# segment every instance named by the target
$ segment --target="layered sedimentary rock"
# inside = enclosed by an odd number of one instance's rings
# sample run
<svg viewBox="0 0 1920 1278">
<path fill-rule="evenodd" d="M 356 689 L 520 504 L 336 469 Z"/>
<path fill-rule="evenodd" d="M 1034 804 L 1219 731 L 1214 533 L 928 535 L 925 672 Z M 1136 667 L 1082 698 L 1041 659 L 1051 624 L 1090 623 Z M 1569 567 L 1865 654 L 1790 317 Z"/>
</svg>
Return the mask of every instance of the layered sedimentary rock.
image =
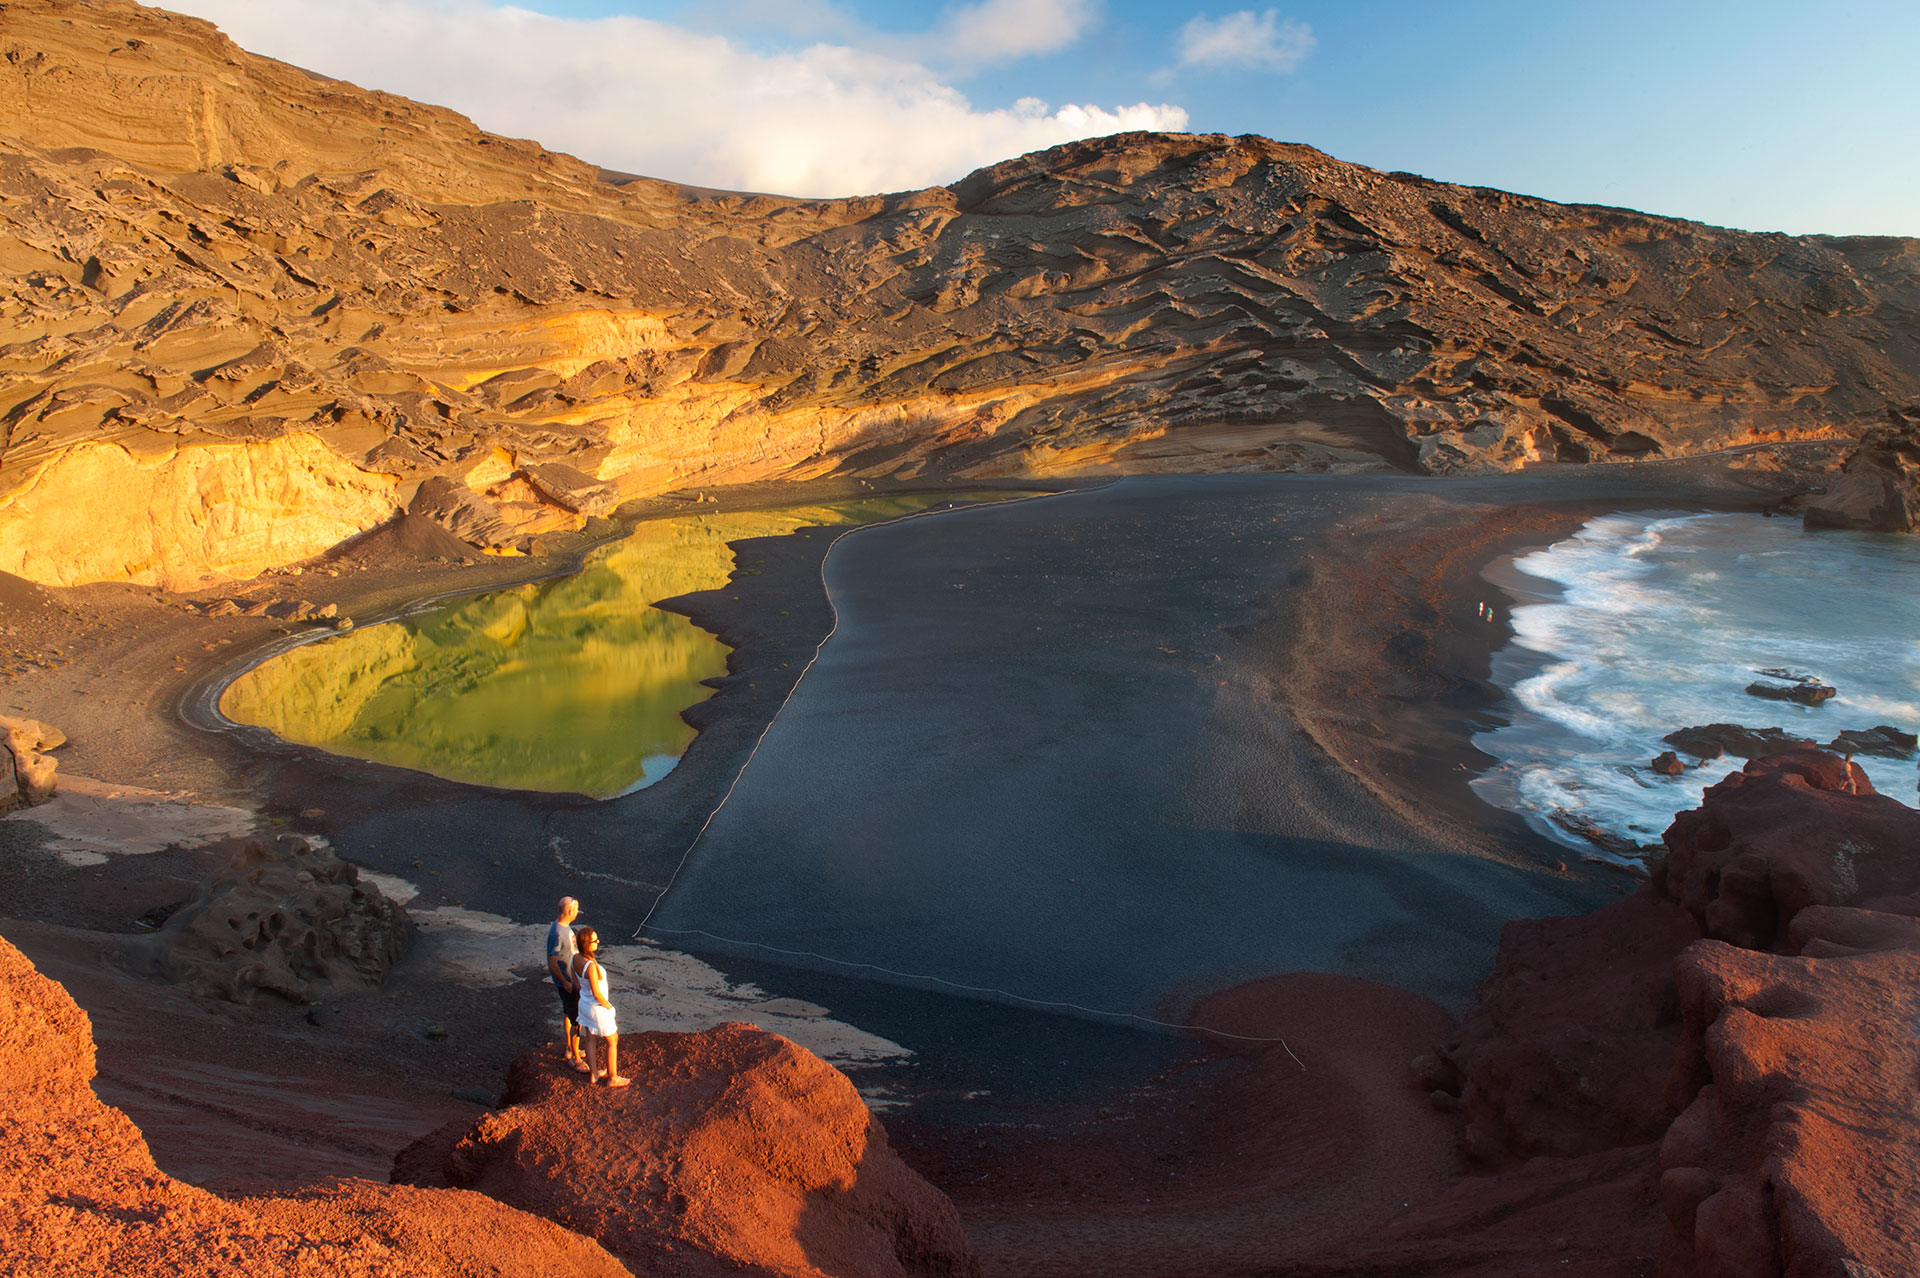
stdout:
<svg viewBox="0 0 1920 1278">
<path fill-rule="evenodd" d="M 1869 431 L 1838 473 L 1820 493 L 1805 500 L 1803 519 L 1808 528 L 1841 528 L 1867 531 L 1912 533 L 1920 530 L 1920 409 L 1904 413 L 1894 412 L 1892 424 Z"/>
<path fill-rule="evenodd" d="M 623 498 L 694 486 L 825 475 L 925 477 L 1392 466 L 1444 473 L 1510 469 L 1534 461 L 1669 457 L 1764 441 L 1849 440 L 1895 405 L 1920 402 L 1920 241 L 1747 234 L 1616 209 L 1570 206 L 1366 169 L 1264 138 L 1135 134 L 1075 143 L 985 169 L 948 188 L 826 202 L 716 194 L 643 179 L 608 182 L 592 165 L 479 131 L 462 117 L 246 55 L 204 23 L 125 4 L 19 0 L 0 16 L 0 570 L 58 584 L 117 578 L 181 587 L 302 557 L 409 507 L 428 480 L 451 481 L 419 511 L 468 511 L 462 534 L 496 546 L 606 510 Z M 82 537 L 87 501 L 120 513 Z"/>
<path fill-rule="evenodd" d="M 1668 854 L 1638 896 L 1584 918 L 1510 924 L 1480 1007 L 1425 1067 L 1447 1103 L 1463 1110 L 1468 1151 L 1488 1159 L 1546 1153 L 1572 1157 L 1659 1141 L 1660 1205 L 1667 1223 L 1660 1273 L 1668 1278 L 1716 1275 L 1889 1274 L 1919 1272 L 1920 1124 L 1911 1101 L 1920 1055 L 1912 1030 L 1920 1003 L 1920 813 L 1875 792 L 1847 761 L 1810 749 L 1758 759 L 1707 792 L 1701 808 L 1681 815 L 1665 836 Z"/>
<path fill-rule="evenodd" d="M 515 1060 L 503 1108 L 464 1130 L 444 1130 L 404 1151 L 396 1165 L 396 1179 L 468 1187 L 552 1219 L 596 1239 L 640 1272 L 694 1274 L 746 1272 L 800 1278 L 970 1278 L 980 1271 L 950 1201 L 902 1163 L 849 1080 L 819 1058 L 779 1036 L 743 1024 L 726 1024 L 696 1034 L 648 1033 L 621 1037 L 619 1065 L 635 1084 L 619 1092 L 593 1087 L 544 1050 Z"/>
<path fill-rule="evenodd" d="M 155 1164 L 140 1132 L 122 1112 L 104 1105 L 91 1090 L 95 1057 L 89 1021 L 63 989 L 36 972 L 20 952 L 0 939 L 0 1157 L 0 1269 L 43 1278 L 95 1278 L 103 1274 L 195 1274 L 215 1278 L 326 1274 L 347 1278 L 500 1278 L 560 1274 L 623 1278 L 629 1272 L 596 1243 L 480 1195 L 452 1189 L 426 1190 L 344 1180 L 289 1196 L 225 1199 L 167 1176 Z"/>
</svg>

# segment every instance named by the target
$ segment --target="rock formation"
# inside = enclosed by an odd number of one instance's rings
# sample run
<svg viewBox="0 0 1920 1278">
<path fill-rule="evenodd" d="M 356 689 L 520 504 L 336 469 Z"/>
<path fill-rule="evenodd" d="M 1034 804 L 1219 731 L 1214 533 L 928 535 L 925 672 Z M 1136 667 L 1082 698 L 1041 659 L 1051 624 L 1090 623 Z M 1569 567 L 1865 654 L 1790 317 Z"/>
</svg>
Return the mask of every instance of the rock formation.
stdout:
<svg viewBox="0 0 1920 1278">
<path fill-rule="evenodd" d="M 1669 1095 L 1681 1112 L 1661 1142 L 1661 1197 L 1668 1224 L 1663 1250 L 1662 1278 L 1740 1276 L 1909 1274 L 1919 1271 L 1920 1123 L 1910 1099 L 1920 1060 L 1912 1028 L 1920 1014 L 1920 921 L 1901 915 L 1811 905 L 1793 918 L 1788 955 L 1764 954 L 1711 941 L 1689 948 L 1675 964 L 1685 1027 Z"/>
<path fill-rule="evenodd" d="M 1826 748 L 1832 752 L 1845 755 L 1864 754 L 1893 758 L 1910 758 L 1920 744 L 1920 736 L 1883 723 L 1867 730 L 1843 730 Z"/>
<path fill-rule="evenodd" d="M 1507 470 L 1538 460 L 1634 460 L 1785 441 L 1850 442 L 1894 405 L 1920 402 L 1912 335 L 1920 311 L 1920 240 L 1747 234 L 1617 209 L 1565 205 L 1346 165 L 1309 148 L 1250 137 L 1127 135 L 1074 143 L 987 168 L 947 188 L 826 202 L 716 194 L 645 179 L 608 181 L 592 165 L 479 131 L 459 116 L 245 54 L 205 23 L 113 1 L 14 0 L 0 19 L 0 569 L 51 584 L 123 579 L 182 588 L 302 559 L 409 508 L 488 546 L 577 523 L 623 499 L 688 486 L 827 475 L 916 478 L 1391 466 L 1441 473 Z"/>
<path fill-rule="evenodd" d="M 1814 746 L 1814 741 L 1793 735 L 1778 727 L 1750 728 L 1735 724 L 1716 723 L 1682 728 L 1663 736 L 1662 741 L 1705 761 L 1728 755 L 1744 758 L 1756 758 Z"/>
<path fill-rule="evenodd" d="M 1667 894 L 1699 922 L 1707 936 L 1747 948 L 1770 949 L 1781 944 L 1796 913 L 1809 905 L 1867 905 L 1920 893 L 1920 813 L 1876 792 L 1863 771 L 1849 762 L 1813 749 L 1757 759 L 1709 789 L 1700 808 L 1679 814 L 1663 838 L 1669 853 L 1657 877 Z"/>
<path fill-rule="evenodd" d="M 157 1168 L 138 1129 L 120 1111 L 104 1105 L 91 1090 L 95 1056 L 88 1019 L 62 988 L 38 974 L 20 952 L 0 939 L 0 1133 L 0 1270 L 43 1278 L 95 1278 L 103 1274 L 192 1274 L 206 1278 L 271 1278 L 325 1274 L 335 1278 L 544 1278 L 556 1274 L 624 1278 L 629 1272 L 596 1243 L 480 1195 L 452 1189 L 424 1190 L 347 1180 L 283 1197 L 225 1199 L 169 1177 Z"/>
<path fill-rule="evenodd" d="M 64 744 L 67 738 L 59 730 L 36 720 L 0 715 L 0 813 L 45 802 L 54 795 L 58 761 L 46 753 Z"/>
<path fill-rule="evenodd" d="M 640 1272 L 706 1275 L 745 1272 L 803 1278 L 890 1278 L 912 1275 L 964 1278 L 979 1271 L 951 1202 L 902 1163 L 845 1075 L 780 1036 L 739 1024 L 726 1024 L 697 1034 L 649 1033 L 621 1036 L 620 1064 L 636 1083 L 621 1091 L 592 1088 L 547 1050 L 521 1057 L 512 1066 L 504 1108 L 464 1130 L 442 1130 L 401 1154 L 395 1177 L 423 1184 L 453 1183 L 540 1214 L 596 1239 Z"/>
<path fill-rule="evenodd" d="M 245 1004 L 260 990 L 300 1003 L 311 1003 L 333 990 L 379 985 L 389 967 L 405 953 L 414 931 L 404 907 L 386 898 L 374 884 L 360 882 L 356 866 L 294 837 L 283 836 L 275 846 L 260 838 L 247 841 L 224 870 L 205 883 L 194 899 L 169 917 L 158 933 L 127 942 L 134 959 L 152 974 L 210 996 Z"/>
<path fill-rule="evenodd" d="M 1803 522 L 1808 529 L 1837 528 L 1883 532 L 1920 532 L 1920 409 L 1891 413 L 1893 424 L 1868 431 L 1836 477 L 1818 494 L 1804 501 Z"/>
<path fill-rule="evenodd" d="M 1664 837 L 1669 852 L 1638 895 L 1586 917 L 1510 923 L 1479 1006 L 1449 1043 L 1417 1065 L 1444 1105 L 1462 1112 L 1466 1151 L 1484 1160 L 1544 1154 L 1568 1157 L 1659 1141 L 1660 1204 L 1667 1221 L 1662 1278 L 1920 1273 L 1920 1122 L 1911 1099 L 1920 1056 L 1911 1028 L 1920 1013 L 1920 813 L 1875 793 L 1850 762 L 1811 749 L 1757 759 L 1707 792 L 1701 808 L 1680 815 Z"/>
<path fill-rule="evenodd" d="M 1747 686 L 1745 690 L 1748 695 L 1764 699 L 1786 701 L 1808 706 L 1817 706 L 1835 697 L 1839 691 L 1835 688 L 1810 677 L 1789 683 L 1773 683 L 1757 681 Z"/>
</svg>

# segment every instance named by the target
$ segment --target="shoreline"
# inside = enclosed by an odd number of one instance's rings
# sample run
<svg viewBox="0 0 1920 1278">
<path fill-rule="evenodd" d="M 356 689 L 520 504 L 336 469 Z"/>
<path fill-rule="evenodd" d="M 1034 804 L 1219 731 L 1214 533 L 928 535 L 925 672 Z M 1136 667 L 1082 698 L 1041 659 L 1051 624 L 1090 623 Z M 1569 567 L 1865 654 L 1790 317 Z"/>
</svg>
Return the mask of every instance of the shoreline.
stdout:
<svg viewBox="0 0 1920 1278">
<path fill-rule="evenodd" d="M 658 784 L 616 801 L 486 791 L 336 756 L 263 758 L 232 743 L 207 750 L 229 784 L 215 793 L 253 796 L 264 820 L 325 835 L 342 856 L 420 885 L 419 909 L 472 908 L 516 919 L 547 899 L 566 862 L 595 918 L 611 918 L 649 898 L 659 885 L 646 869 L 682 852 L 693 821 L 766 725 L 832 618 L 818 575 L 826 551 L 846 529 L 818 528 L 740 543 L 728 585 L 670 602 L 732 649 L 725 684 L 685 716 L 700 731 L 679 766 Z M 1506 626 L 1469 625 L 1489 554 L 1537 543 L 1601 510 L 1662 500 L 1689 486 L 1697 499 L 1764 505 L 1765 492 L 1660 481 L 1627 483 L 1551 484 L 1518 505 L 1470 492 L 1471 481 L 1428 481 L 1437 504 L 1418 517 L 1376 510 L 1346 537 L 1322 535 L 1308 576 L 1293 592 L 1327 604 L 1309 613 L 1272 616 L 1240 637 L 1244 657 L 1269 662 L 1280 676 L 1276 703 L 1372 792 L 1477 854 L 1538 864 L 1539 836 L 1512 833 L 1468 789 L 1456 764 L 1474 755 L 1465 722 L 1487 710 L 1486 664 L 1506 635 Z M 211 1009 L 226 1038 L 243 1023 L 258 1062 L 304 1060 L 323 1049 L 333 1078 L 418 1101 L 416 1123 L 472 1103 L 448 1100 L 449 1089 L 483 1093 L 497 1087 L 507 1060 L 551 1030 L 547 991 L 535 982 L 464 993 L 422 975 L 410 957 L 383 990 L 343 1002 L 312 1025 L 298 1009 Z M 148 997 L 141 1012 L 109 1015 L 100 1048 L 103 1082 L 152 1135 L 162 1164 L 195 1154 L 186 1134 L 208 1118 L 187 1094 L 156 1095 L 135 1085 L 152 1057 L 153 1024 L 203 1022 L 210 1010 L 164 988 L 101 971 L 84 950 L 143 899 L 177 893 L 208 867 L 208 855 L 175 851 L 64 876 L 19 903 L 54 915 L 53 895 L 98 892 L 102 898 L 67 919 L 4 929 L 92 1010 Z M 292 1159 L 289 1150 L 325 1147 L 314 1121 L 282 1113 L 271 1119 L 297 1135 L 263 1139 L 255 1118 L 228 1104 L 235 1160 L 248 1184 Z M 1177 1078 L 1118 1102 L 1122 1122 L 1141 1122 L 1187 1095 L 1195 1104 L 1231 1082 L 1191 1065 Z M 440 596 L 498 589 L 532 579 L 482 566 L 488 579 L 444 588 L 445 574 L 427 571 Z M 925 1128 L 900 1146 L 929 1169 L 945 1165 L 939 1131 Z M 394 848 L 429 821 L 459 853 Z M 446 1021 L 460 1050 L 421 1044 L 419 1022 L 429 1015 Z M 374 578 L 350 597 L 365 601 L 411 588 L 405 573 Z M 1419 661 L 1403 661 L 1386 646 L 1409 629 L 1429 636 Z M 202 642 L 243 618 L 189 622 L 173 637 Z M 148 713 L 149 738 L 166 744 L 188 729 Z M 201 681 L 236 661 L 207 643 Z M 261 645 L 272 643 L 272 623 L 243 619 Z M 395 1035 L 411 1043 L 397 1072 L 388 1060 Z M 212 1050 L 212 1040 L 189 1034 L 185 1058 Z M 1471 517 L 1458 535 L 1434 536 L 1465 509 Z M 1413 553 L 1395 549 L 1411 531 L 1427 538 Z M 1056 1131 L 1065 1146 L 1077 1129 L 1068 1121 Z M 1001 1210 L 976 1197 L 974 1213 Z M 759 560 L 758 577 L 738 571 Z"/>
</svg>

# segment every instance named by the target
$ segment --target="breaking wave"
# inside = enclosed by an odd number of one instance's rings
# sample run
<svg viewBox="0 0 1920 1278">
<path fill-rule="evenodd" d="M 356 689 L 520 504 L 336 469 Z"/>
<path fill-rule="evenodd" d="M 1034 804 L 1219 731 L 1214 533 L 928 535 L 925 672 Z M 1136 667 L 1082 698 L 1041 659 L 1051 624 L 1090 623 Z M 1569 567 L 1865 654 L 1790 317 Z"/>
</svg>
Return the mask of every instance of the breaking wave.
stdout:
<svg viewBox="0 0 1920 1278">
<path fill-rule="evenodd" d="M 1633 845 L 1656 844 L 1675 812 L 1696 806 L 1705 788 L 1742 764 L 1724 757 L 1668 778 L 1648 766 L 1675 728 L 1716 722 L 1779 728 L 1825 745 L 1842 731 L 1889 724 L 1909 732 L 1920 730 L 1920 538 L 1803 530 L 1798 521 L 1749 514 L 1609 515 L 1590 522 L 1570 539 L 1511 561 L 1512 642 L 1494 658 L 1493 678 L 1508 694 L 1505 723 L 1474 738 L 1498 764 L 1473 784 L 1485 800 L 1521 812 L 1539 829 L 1594 856 L 1631 861 Z M 1762 699 L 1744 691 L 1768 668 L 1812 675 L 1840 690 L 1818 708 Z M 1915 801 L 1916 761 L 1859 756 L 1875 787 L 1911 805 Z"/>
</svg>

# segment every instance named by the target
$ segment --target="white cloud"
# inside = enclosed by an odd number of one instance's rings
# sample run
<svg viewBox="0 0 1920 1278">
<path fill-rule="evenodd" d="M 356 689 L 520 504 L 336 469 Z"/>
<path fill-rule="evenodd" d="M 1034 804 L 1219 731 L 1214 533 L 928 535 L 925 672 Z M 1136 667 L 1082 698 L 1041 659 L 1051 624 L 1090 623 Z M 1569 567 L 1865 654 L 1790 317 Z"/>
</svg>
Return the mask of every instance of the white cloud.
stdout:
<svg viewBox="0 0 1920 1278">
<path fill-rule="evenodd" d="M 1261 70 L 1283 73 L 1292 72 L 1317 45 L 1310 26 L 1292 19 L 1282 19 L 1275 9 L 1257 14 L 1250 10 L 1238 11 L 1216 20 L 1199 14 L 1186 23 L 1179 33 L 1179 64 L 1183 67 L 1207 67 Z"/>
<path fill-rule="evenodd" d="M 984 0 L 948 10 L 928 48 L 929 60 L 962 63 L 981 63 L 1055 52 L 1076 42 L 1099 18 L 1099 6 L 1095 0 Z"/>
<path fill-rule="evenodd" d="M 828 43 L 773 54 L 751 51 L 726 38 L 641 18 L 566 19 L 470 0 L 170 0 L 171 7 L 213 20 L 244 47 L 324 74 L 456 109 L 495 133 L 528 137 L 605 167 L 707 186 L 817 196 L 900 190 L 951 181 L 982 165 L 1074 139 L 1130 130 L 1183 131 L 1188 114 L 1177 106 L 1142 102 L 1131 106 L 1049 105 L 1030 98 L 1003 109 L 980 109 L 921 63 L 883 49 Z M 1006 0 L 986 0 L 948 14 L 955 40 L 965 32 L 974 57 L 1042 51 L 1049 41 L 1069 40 L 1093 11 L 1090 0 L 1034 0 L 1046 19 L 1029 33 L 993 32 L 1019 7 Z"/>
</svg>

